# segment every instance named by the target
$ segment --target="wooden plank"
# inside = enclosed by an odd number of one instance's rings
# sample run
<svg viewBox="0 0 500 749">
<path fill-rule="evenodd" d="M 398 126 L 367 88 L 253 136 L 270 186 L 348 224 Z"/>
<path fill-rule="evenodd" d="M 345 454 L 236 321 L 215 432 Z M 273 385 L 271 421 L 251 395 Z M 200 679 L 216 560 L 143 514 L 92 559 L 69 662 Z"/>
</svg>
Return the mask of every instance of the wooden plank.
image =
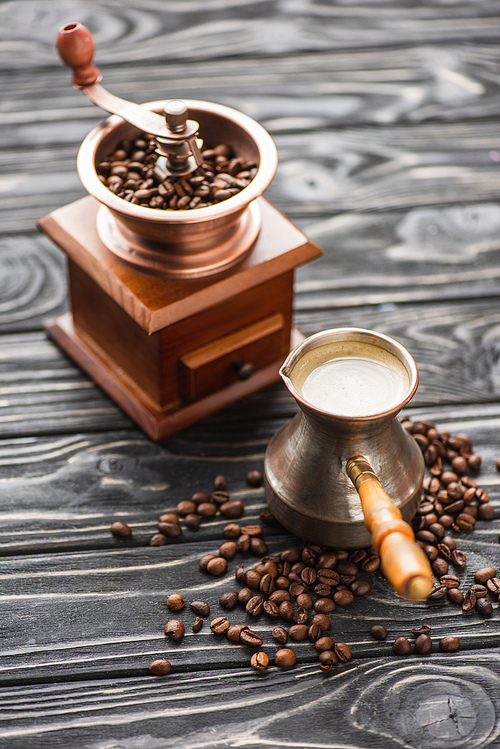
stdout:
<svg viewBox="0 0 500 749">
<path fill-rule="evenodd" d="M 445 123 L 407 126 L 402 132 L 398 127 L 347 129 L 339 131 L 300 132 L 291 134 L 276 134 L 274 138 L 279 154 L 279 163 L 275 178 L 266 192 L 268 200 L 289 216 L 330 216 L 346 211 L 384 211 L 425 206 L 460 204 L 496 200 L 498 193 L 497 132 L 494 125 L 487 122 L 468 125 Z M 38 219 L 46 213 L 84 195 L 73 160 L 61 163 L 54 161 L 49 169 L 39 169 L 34 161 L 30 172 L 13 178 L 8 190 L 0 194 L 0 211 L 4 214 L 3 231 L 7 233 L 31 230 Z"/>
<path fill-rule="evenodd" d="M 404 742 L 424 749 L 475 746 L 494 746 L 500 734 L 496 717 L 499 708 L 498 683 L 500 656 L 498 648 L 489 651 L 405 658 L 387 657 L 353 661 L 321 674 L 314 665 L 300 665 L 288 672 L 279 672 L 273 666 L 267 674 L 253 674 L 248 667 L 184 673 L 173 671 L 167 678 L 140 676 L 33 686 L 3 688 L 0 712 L 0 742 L 11 749 L 22 749 L 35 743 L 41 749 L 67 745 L 91 747 L 176 747 L 216 749 L 224 745 L 245 747 L 284 746 L 299 749 L 306 747 L 397 749 Z"/>
<path fill-rule="evenodd" d="M 490 403 L 498 399 L 500 384 L 497 371 L 499 324 L 499 313 L 490 301 L 462 301 L 436 305 L 390 304 L 386 306 L 355 308 L 347 310 L 324 307 L 320 310 L 302 311 L 295 316 L 299 328 L 306 336 L 328 328 L 348 326 L 368 328 L 391 335 L 402 343 L 415 358 L 420 372 L 420 384 L 413 404 Z M 0 390 L 4 404 L 0 416 L 0 428 L 4 437 L 11 436 L 74 433 L 90 428 L 101 430 L 117 429 L 130 426 L 130 422 L 114 404 L 58 349 L 41 332 L 19 335 L 5 335 L 0 338 Z M 250 424 L 275 413 L 275 397 L 281 398 L 282 386 L 278 385 L 239 404 L 228 411 L 238 420 L 245 413 L 250 414 Z M 208 429 L 217 422 L 207 420 Z"/>
<path fill-rule="evenodd" d="M 94 34 L 99 52 L 97 61 L 100 65 L 124 63 L 137 65 L 146 60 L 206 60 L 217 58 L 292 53 L 299 54 L 308 51 L 393 46 L 395 39 L 401 44 L 478 40 L 491 41 L 497 37 L 497 9 L 494 1 L 449 3 L 444 0 L 422 2 L 417 6 L 389 1 L 377 3 L 376 7 L 354 0 L 337 5 L 309 2 L 288 5 L 285 13 L 279 5 L 253 0 L 226 0 L 213 6 L 197 3 L 195 14 L 192 5 L 170 4 L 167 9 L 161 0 L 149 0 L 138 6 L 130 0 L 119 5 L 96 2 L 82 5 L 76 12 L 79 20 L 88 26 Z M 54 30 L 68 21 L 64 4 L 54 3 L 48 7 L 40 1 L 28 4 L 25 0 L 19 1 L 0 10 L 3 46 L 0 50 L 0 63 L 4 70 L 17 69 L 21 60 L 24 67 L 56 66 L 53 49 Z M 27 4 L 36 23 L 26 24 L 25 9 Z"/>
</svg>

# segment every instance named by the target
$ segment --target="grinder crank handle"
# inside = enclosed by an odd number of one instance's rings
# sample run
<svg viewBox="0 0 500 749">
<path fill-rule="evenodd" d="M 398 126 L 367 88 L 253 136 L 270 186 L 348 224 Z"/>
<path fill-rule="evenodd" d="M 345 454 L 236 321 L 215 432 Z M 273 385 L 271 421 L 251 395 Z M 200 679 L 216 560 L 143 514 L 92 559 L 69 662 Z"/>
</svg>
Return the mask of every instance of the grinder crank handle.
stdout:
<svg viewBox="0 0 500 749">
<path fill-rule="evenodd" d="M 389 581 L 400 595 L 411 600 L 425 600 L 433 587 L 433 578 L 429 561 L 421 547 L 417 545 L 411 526 L 403 520 L 400 510 L 396 507 L 384 490 L 369 463 L 364 457 L 356 456 L 347 461 L 346 472 L 358 492 L 361 502 L 366 524 L 372 535 L 373 546 L 381 558 L 382 570 Z"/>
<path fill-rule="evenodd" d="M 91 32 L 81 23 L 69 23 L 59 29 L 56 41 L 56 48 L 63 63 L 73 70 L 72 81 L 74 86 L 82 89 L 92 102 L 106 111 L 120 116 L 128 122 L 143 131 L 159 138 L 172 137 L 172 133 L 168 131 L 164 117 L 134 103 L 113 95 L 100 85 L 102 77 L 99 70 L 93 63 L 95 47 Z"/>
</svg>

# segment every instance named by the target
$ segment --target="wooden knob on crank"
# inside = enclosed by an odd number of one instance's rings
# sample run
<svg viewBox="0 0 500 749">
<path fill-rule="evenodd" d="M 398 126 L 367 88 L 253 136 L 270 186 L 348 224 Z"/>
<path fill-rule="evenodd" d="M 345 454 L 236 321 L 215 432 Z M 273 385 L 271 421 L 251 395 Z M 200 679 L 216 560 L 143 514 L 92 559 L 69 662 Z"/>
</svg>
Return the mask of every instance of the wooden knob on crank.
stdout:
<svg viewBox="0 0 500 749">
<path fill-rule="evenodd" d="M 63 63 L 73 70 L 72 82 L 75 86 L 80 87 L 90 85 L 100 80 L 100 70 L 92 63 L 95 49 L 94 41 L 91 32 L 83 25 L 79 23 L 70 23 L 60 28 L 56 41 L 56 48 Z"/>
<path fill-rule="evenodd" d="M 414 534 L 410 525 L 403 520 L 400 510 L 396 507 L 384 490 L 366 459 L 356 456 L 348 461 L 346 468 L 347 473 L 359 494 L 366 524 L 372 535 L 373 545 L 381 558 L 382 570 L 389 581 L 400 595 L 410 600 L 423 600 L 427 598 L 433 586 L 433 577 L 429 561 L 420 546 L 416 544 Z"/>
</svg>

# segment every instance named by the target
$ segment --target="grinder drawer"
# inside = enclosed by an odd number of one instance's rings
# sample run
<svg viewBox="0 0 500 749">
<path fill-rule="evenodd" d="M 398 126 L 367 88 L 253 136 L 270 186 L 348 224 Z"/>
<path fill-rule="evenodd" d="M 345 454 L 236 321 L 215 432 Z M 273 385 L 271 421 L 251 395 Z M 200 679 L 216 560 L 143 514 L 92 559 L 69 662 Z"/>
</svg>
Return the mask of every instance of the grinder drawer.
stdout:
<svg viewBox="0 0 500 749">
<path fill-rule="evenodd" d="M 283 315 L 276 313 L 198 348 L 183 355 L 179 360 L 181 397 L 186 402 L 197 400 L 231 384 L 239 379 L 249 379 L 254 371 L 266 366 L 286 355 L 289 347 L 289 332 L 286 327 Z"/>
</svg>

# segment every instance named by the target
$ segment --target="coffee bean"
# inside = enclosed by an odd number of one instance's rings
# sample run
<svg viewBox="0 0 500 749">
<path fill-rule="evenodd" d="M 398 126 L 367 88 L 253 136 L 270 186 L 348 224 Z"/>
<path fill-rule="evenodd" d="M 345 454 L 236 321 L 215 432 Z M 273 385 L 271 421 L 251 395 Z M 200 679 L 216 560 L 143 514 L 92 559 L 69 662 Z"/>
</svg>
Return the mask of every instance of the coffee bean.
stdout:
<svg viewBox="0 0 500 749">
<path fill-rule="evenodd" d="M 292 598 L 295 598 L 305 592 L 306 588 L 305 584 L 301 582 L 294 582 L 290 585 L 289 590 L 289 592 Z"/>
<path fill-rule="evenodd" d="M 191 501 L 198 505 L 202 503 L 209 503 L 211 500 L 211 496 L 208 492 L 202 491 L 197 491 L 191 496 Z"/>
<path fill-rule="evenodd" d="M 311 624 L 308 629 L 308 634 L 307 634 L 309 641 L 314 642 L 314 643 L 322 636 L 323 632 L 322 628 L 317 624 Z"/>
<path fill-rule="evenodd" d="M 210 628 L 213 633 L 219 635 L 226 634 L 229 629 L 231 625 L 228 619 L 223 616 L 219 616 L 212 620 L 210 624 Z"/>
<path fill-rule="evenodd" d="M 456 519 L 456 524 L 460 530 L 468 531 L 472 530 L 475 526 L 475 519 L 471 515 L 464 513 L 460 513 Z"/>
<path fill-rule="evenodd" d="M 202 629 L 204 621 L 202 617 L 198 616 L 197 616 L 194 623 L 193 622 L 192 629 L 193 633 L 197 633 Z"/>
<path fill-rule="evenodd" d="M 252 590 L 248 587 L 244 587 L 239 590 L 238 595 L 238 600 L 240 604 L 246 605 L 247 602 L 252 598 L 254 594 Z"/>
<path fill-rule="evenodd" d="M 171 670 L 171 664 L 168 660 L 164 659 L 157 659 L 148 666 L 150 673 L 156 676 L 161 676 L 169 674 Z"/>
<path fill-rule="evenodd" d="M 250 661 L 251 665 L 255 670 L 260 671 L 264 670 L 268 667 L 269 659 L 266 653 L 259 651 L 260 652 L 253 653 Z"/>
<path fill-rule="evenodd" d="M 266 542 L 260 537 L 250 536 L 250 552 L 256 556 L 262 556 L 268 553 L 268 547 Z"/>
<path fill-rule="evenodd" d="M 255 632 L 248 628 L 243 628 L 240 633 L 240 641 L 243 645 L 251 647 L 260 647 L 263 643 L 263 639 L 261 635 Z"/>
<path fill-rule="evenodd" d="M 298 607 L 293 613 L 293 617 L 292 617 L 296 624 L 306 624 L 309 619 L 309 613 L 306 609 L 302 607 Z"/>
<path fill-rule="evenodd" d="M 405 656 L 410 654 L 411 650 L 411 645 L 410 641 L 406 638 L 400 635 L 394 642 L 392 646 L 393 651 L 396 655 Z"/>
<path fill-rule="evenodd" d="M 183 622 L 178 619 L 172 619 L 167 622 L 164 629 L 165 635 L 171 639 L 174 642 L 181 640 L 185 632 L 185 628 Z"/>
<path fill-rule="evenodd" d="M 278 644 L 283 645 L 287 643 L 288 637 L 287 631 L 282 627 L 275 627 L 271 633 L 273 638 Z"/>
<path fill-rule="evenodd" d="M 241 534 L 241 527 L 236 523 L 230 523 L 224 527 L 223 532 L 223 536 L 228 539 L 237 539 Z"/>
<path fill-rule="evenodd" d="M 460 584 L 460 579 L 454 575 L 446 574 L 441 576 L 439 581 L 441 585 L 445 585 L 448 589 L 453 588 L 458 588 Z"/>
<path fill-rule="evenodd" d="M 317 579 L 318 583 L 322 583 L 333 587 L 337 585 L 340 581 L 340 577 L 338 572 L 332 569 L 328 568 L 320 568 L 317 572 Z"/>
<path fill-rule="evenodd" d="M 476 583 L 484 584 L 490 579 L 496 577 L 496 570 L 492 567 L 486 567 L 480 569 L 476 571 L 474 575 L 474 579 Z"/>
<path fill-rule="evenodd" d="M 210 607 L 208 603 L 201 601 L 194 601 L 190 603 L 190 607 L 193 611 L 197 615 L 205 617 L 209 616 L 210 612 Z"/>
<path fill-rule="evenodd" d="M 279 617 L 279 610 L 278 606 L 274 603 L 268 600 L 269 601 L 264 601 L 263 608 L 265 615 L 270 618 L 274 619 Z"/>
<path fill-rule="evenodd" d="M 317 559 L 316 562 L 316 566 L 318 570 L 318 575 L 323 569 L 327 569 L 332 570 L 335 566 L 338 560 L 338 556 L 336 552 L 332 551 L 322 553 Z"/>
<path fill-rule="evenodd" d="M 230 500 L 221 504 L 219 510 L 222 515 L 227 518 L 236 519 L 242 516 L 244 512 L 244 507 L 243 503 L 239 500 Z"/>
<path fill-rule="evenodd" d="M 475 583 L 470 586 L 470 590 L 476 595 L 476 598 L 481 598 L 486 596 L 488 592 L 488 590 L 486 586 L 478 583 Z"/>
<path fill-rule="evenodd" d="M 261 487 L 263 479 L 261 472 L 257 470 L 250 470 L 246 475 L 246 480 L 248 485 L 252 487 Z"/>
<path fill-rule="evenodd" d="M 292 547 L 287 549 L 281 553 L 281 562 L 287 562 L 291 565 L 295 564 L 301 557 L 301 553 L 299 547 Z"/>
<path fill-rule="evenodd" d="M 221 607 L 227 610 L 232 610 L 237 605 L 238 601 L 238 591 L 227 591 L 221 595 L 219 599 L 219 603 Z"/>
<path fill-rule="evenodd" d="M 217 511 L 217 507 L 214 503 L 208 502 L 203 502 L 197 505 L 197 513 L 202 517 L 208 518 L 216 515 Z"/>
<path fill-rule="evenodd" d="M 289 628 L 288 632 L 288 636 L 292 641 L 298 642 L 305 641 L 308 637 L 308 626 L 305 624 L 294 624 Z"/>
<path fill-rule="evenodd" d="M 450 636 L 446 636 L 441 638 L 439 642 L 439 646 L 442 652 L 448 653 L 453 652 L 457 652 L 460 648 L 460 640 L 456 637 Z"/>
<path fill-rule="evenodd" d="M 316 582 L 317 574 L 315 568 L 310 566 L 306 566 L 301 570 L 300 576 L 305 585 L 312 585 Z"/>
<path fill-rule="evenodd" d="M 486 581 L 486 586 L 490 592 L 497 595 L 500 594 L 500 578 L 494 577 L 490 578 Z"/>
<path fill-rule="evenodd" d="M 326 651 L 329 650 L 333 650 L 335 646 L 335 642 L 330 636 L 324 636 L 319 638 L 315 643 L 315 647 L 318 652 Z"/>
<path fill-rule="evenodd" d="M 322 651 L 319 655 L 319 665 L 322 671 L 326 671 L 331 669 L 339 661 L 338 657 L 336 653 L 330 650 L 325 650 L 327 651 Z"/>
<path fill-rule="evenodd" d="M 187 500 L 183 500 L 177 504 L 176 511 L 180 517 L 184 517 L 189 514 L 197 512 L 197 506 L 195 502 Z"/>
<path fill-rule="evenodd" d="M 209 553 L 204 555 L 203 555 L 199 561 L 199 566 L 202 571 L 207 571 L 207 569 L 209 562 L 217 558 L 217 555 L 213 553 Z"/>
<path fill-rule="evenodd" d="M 432 569 L 435 575 L 440 578 L 447 575 L 448 569 L 448 563 L 442 558 L 437 557 L 432 563 Z"/>
<path fill-rule="evenodd" d="M 333 600 L 335 604 L 341 606 L 345 606 L 351 604 L 354 599 L 353 593 L 349 590 L 338 590 L 333 594 Z M 319 611 L 319 613 L 328 613 L 328 611 Z M 327 599 L 319 599 L 322 600 L 329 600 Z M 317 611 L 319 610 L 315 607 Z"/>
<path fill-rule="evenodd" d="M 251 569 L 246 572 L 245 577 L 245 582 L 247 586 L 253 590 L 260 590 L 260 584 L 262 579 L 262 575 L 255 570 Z"/>
<path fill-rule="evenodd" d="M 110 527 L 110 531 L 113 536 L 123 538 L 131 536 L 132 530 L 129 525 L 122 521 L 115 521 Z"/>
<path fill-rule="evenodd" d="M 156 547 L 166 545 L 168 542 L 168 538 L 162 534 L 158 533 L 151 537 L 149 544 L 152 547 Z"/>
<path fill-rule="evenodd" d="M 309 594 L 304 592 L 298 595 L 296 599 L 297 605 L 306 609 L 307 610 L 311 610 L 313 607 L 313 600 Z"/>
<path fill-rule="evenodd" d="M 368 581 L 357 579 L 350 585 L 350 591 L 357 597 L 362 597 L 368 595 L 371 591 L 371 585 Z"/>
<path fill-rule="evenodd" d="M 165 513 L 161 515 L 160 515 L 158 519 L 158 522 L 173 523 L 178 525 L 180 524 L 180 520 L 179 516 L 175 513 Z"/>
<path fill-rule="evenodd" d="M 276 666 L 280 668 L 290 668 L 294 666 L 296 662 L 296 655 L 294 651 L 288 648 L 284 648 L 278 650 L 275 655 L 274 660 Z"/>
<path fill-rule="evenodd" d="M 261 526 L 255 525 L 247 525 L 242 527 L 242 533 L 244 533 L 250 536 L 251 537 L 259 537 L 261 536 L 263 532 L 263 528 Z"/>
<path fill-rule="evenodd" d="M 321 598 L 316 601 L 314 605 L 314 609 L 317 613 L 322 614 L 327 614 L 332 612 L 335 608 L 336 602 L 329 598 Z M 337 591 L 342 597 L 342 601 L 347 601 L 346 594 L 350 594 L 352 602 L 354 596 L 348 591 Z M 339 605 L 347 605 L 347 603 L 339 603 Z"/>
<path fill-rule="evenodd" d="M 453 603 L 460 605 L 462 605 L 464 598 L 464 594 L 457 588 L 448 589 L 447 598 Z"/>
<path fill-rule="evenodd" d="M 334 651 L 339 661 L 344 663 L 350 661 L 352 657 L 352 653 L 350 647 L 345 643 L 339 642 L 334 645 Z"/>
<path fill-rule="evenodd" d="M 259 616 L 263 609 L 264 599 L 260 596 L 254 596 L 246 603 L 245 609 L 248 614 L 252 616 Z"/>
<path fill-rule="evenodd" d="M 290 601 L 283 601 L 279 606 L 279 614 L 281 618 L 285 621 L 291 621 L 293 617 L 293 607 Z"/>
<path fill-rule="evenodd" d="M 379 554 L 371 554 L 361 561 L 360 565 L 363 571 L 368 572 L 374 572 L 379 569 L 381 561 Z"/>
<path fill-rule="evenodd" d="M 158 522 L 158 531 L 164 535 L 168 538 L 174 538 L 178 537 L 182 535 L 182 529 L 178 523 L 170 522 Z"/>
<path fill-rule="evenodd" d="M 222 575 L 226 573 L 228 568 L 227 560 L 222 557 L 216 557 L 210 560 L 209 559 L 206 569 L 206 571 L 212 575 L 217 577 Z"/>
<path fill-rule="evenodd" d="M 179 594 L 171 594 L 167 599 L 166 603 L 168 608 L 172 611 L 178 611 L 182 610 L 185 606 L 185 602 L 183 597 Z"/>
<path fill-rule="evenodd" d="M 251 538 L 246 534 L 241 534 L 237 540 L 237 546 L 238 550 L 242 553 L 247 553 L 250 548 L 250 544 Z"/>
<path fill-rule="evenodd" d="M 226 633 L 227 639 L 234 643 L 240 642 L 240 638 L 241 632 L 245 629 L 249 629 L 247 625 L 241 624 L 237 624 L 239 625 L 234 625 L 230 626 Z"/>
<path fill-rule="evenodd" d="M 323 632 L 329 629 L 331 625 L 331 621 L 329 617 L 325 614 L 314 614 L 311 624 L 319 626 Z"/>
<path fill-rule="evenodd" d="M 426 634 L 419 634 L 415 641 L 415 649 L 418 654 L 422 655 L 426 655 L 430 653 L 432 649 L 432 641 L 430 637 Z"/>
<path fill-rule="evenodd" d="M 475 608 L 478 613 L 483 616 L 488 617 L 492 615 L 493 611 L 492 603 L 489 599 L 484 597 L 481 597 L 476 600 Z"/>
<path fill-rule="evenodd" d="M 381 624 L 375 624 L 370 629 L 370 633 L 375 640 L 381 641 L 385 641 L 387 637 L 388 633 L 387 629 Z"/>
<path fill-rule="evenodd" d="M 284 601 L 290 601 L 291 597 L 287 590 L 280 589 L 275 591 L 269 595 L 269 600 L 276 604 L 278 606 Z"/>
<path fill-rule="evenodd" d="M 479 520 L 486 521 L 492 521 L 495 515 L 495 511 L 492 505 L 488 503 L 484 503 L 486 504 L 481 504 L 478 508 L 478 514 L 477 516 Z"/>
<path fill-rule="evenodd" d="M 416 636 L 416 637 L 422 634 L 426 634 L 427 635 L 429 634 L 431 630 L 431 626 L 429 624 L 425 623 L 420 626 L 420 627 L 411 629 L 412 634 Z"/>
<path fill-rule="evenodd" d="M 462 611 L 467 612 L 472 611 L 475 607 L 476 602 L 477 598 L 474 592 L 469 589 L 465 594 L 464 599 L 462 605 Z"/>
<path fill-rule="evenodd" d="M 466 555 L 462 552 L 457 549 L 452 551 L 451 561 L 454 565 L 463 568 L 466 566 Z"/>
<path fill-rule="evenodd" d="M 237 551 L 237 545 L 232 541 L 226 541 L 220 546 L 219 551 L 219 555 L 225 559 L 232 559 L 236 555 Z"/>
<path fill-rule="evenodd" d="M 199 528 L 201 523 L 201 517 L 198 515 L 193 513 L 185 516 L 184 521 L 186 527 L 191 530 L 195 530 Z"/>
</svg>

